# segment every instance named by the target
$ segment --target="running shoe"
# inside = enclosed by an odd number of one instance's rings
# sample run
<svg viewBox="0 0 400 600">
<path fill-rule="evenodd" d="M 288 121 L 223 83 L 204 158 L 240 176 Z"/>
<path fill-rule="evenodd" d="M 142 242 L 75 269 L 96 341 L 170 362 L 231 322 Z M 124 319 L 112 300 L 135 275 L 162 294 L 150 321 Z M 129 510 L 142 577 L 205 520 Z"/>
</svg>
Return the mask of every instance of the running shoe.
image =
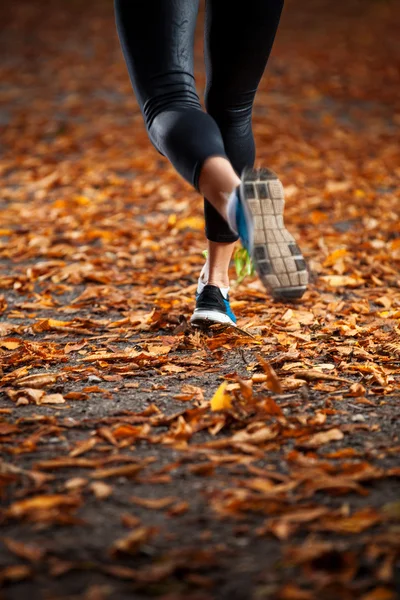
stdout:
<svg viewBox="0 0 400 600">
<path fill-rule="evenodd" d="M 265 168 L 255 169 L 246 168 L 242 174 L 242 181 L 236 192 L 237 197 L 236 208 L 236 229 L 243 246 L 247 249 L 253 261 L 256 270 L 263 284 L 275 299 L 284 301 L 302 297 L 307 288 L 308 280 L 308 272 L 305 260 L 295 240 L 286 228 L 283 220 L 284 204 L 284 192 L 282 184 L 276 174 L 271 170 Z"/>
<path fill-rule="evenodd" d="M 236 318 L 231 309 L 229 301 L 229 294 L 226 299 L 218 286 L 205 284 L 201 293 L 196 293 L 196 306 L 190 321 L 193 326 L 206 327 L 213 324 L 226 324 L 236 326 Z"/>
</svg>

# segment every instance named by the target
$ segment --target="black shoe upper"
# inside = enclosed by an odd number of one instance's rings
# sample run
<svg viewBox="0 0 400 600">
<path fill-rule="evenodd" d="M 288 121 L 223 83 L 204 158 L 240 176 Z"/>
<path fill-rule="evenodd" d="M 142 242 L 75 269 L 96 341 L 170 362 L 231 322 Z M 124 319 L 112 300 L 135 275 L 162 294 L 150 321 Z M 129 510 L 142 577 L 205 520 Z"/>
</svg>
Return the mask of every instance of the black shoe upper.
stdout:
<svg viewBox="0 0 400 600">
<path fill-rule="evenodd" d="M 207 310 L 219 310 L 224 313 L 226 313 L 226 305 L 221 290 L 216 286 L 206 284 L 202 292 L 197 296 L 196 303 L 196 309 Z"/>
</svg>

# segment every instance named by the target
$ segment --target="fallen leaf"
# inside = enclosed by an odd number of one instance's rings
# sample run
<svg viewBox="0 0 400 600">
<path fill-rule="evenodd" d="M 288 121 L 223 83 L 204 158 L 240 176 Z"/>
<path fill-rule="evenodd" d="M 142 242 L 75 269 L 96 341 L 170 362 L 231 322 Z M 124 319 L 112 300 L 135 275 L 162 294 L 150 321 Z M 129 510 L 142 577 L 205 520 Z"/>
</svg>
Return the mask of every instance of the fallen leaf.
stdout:
<svg viewBox="0 0 400 600">
<path fill-rule="evenodd" d="M 269 389 L 274 392 L 280 394 L 283 392 L 283 389 L 280 381 L 275 371 L 271 365 L 264 359 L 259 355 L 256 356 L 267 377 L 266 383 L 268 388 Z"/>
<path fill-rule="evenodd" d="M 226 392 L 226 388 L 229 382 L 225 381 L 220 384 L 220 385 L 212 397 L 210 402 L 211 410 L 214 411 L 228 410 L 232 408 L 231 396 Z"/>
<path fill-rule="evenodd" d="M 49 374 L 34 374 L 23 377 L 18 379 L 14 384 L 21 387 L 35 388 L 39 389 L 55 383 L 56 383 L 58 378 L 58 374 Z"/>
<path fill-rule="evenodd" d="M 109 485 L 103 482 L 99 481 L 95 481 L 90 483 L 89 488 L 94 494 L 95 495 L 97 499 L 105 499 L 111 496 L 113 492 L 113 488 Z"/>
<path fill-rule="evenodd" d="M 24 580 L 29 578 L 33 576 L 33 571 L 31 567 L 27 565 L 10 565 L 0 570 L 0 583 L 9 582 L 16 582 Z"/>
<path fill-rule="evenodd" d="M 7 516 L 14 518 L 30 517 L 35 518 L 37 512 L 45 512 L 54 509 L 61 510 L 75 508 L 80 505 L 81 501 L 78 497 L 58 494 L 44 494 L 35 496 L 22 500 L 14 502 L 6 511 Z"/>
<path fill-rule="evenodd" d="M 155 527 L 142 526 L 133 530 L 127 535 L 115 541 L 112 546 L 110 552 L 113 557 L 119 554 L 137 554 L 141 546 L 149 541 L 159 530 Z"/>
<path fill-rule="evenodd" d="M 332 441 L 336 441 L 340 440 L 344 438 L 344 434 L 341 430 L 337 428 L 332 429 L 327 431 L 323 431 L 310 436 L 307 440 L 303 441 L 298 441 L 296 445 L 306 448 L 316 448 Z"/>
<path fill-rule="evenodd" d="M 374 508 L 367 508 L 354 512 L 350 517 L 341 517 L 337 516 L 330 518 L 328 517 L 322 520 L 320 524 L 317 526 L 318 530 L 331 531 L 340 534 L 355 534 L 360 533 L 380 522 L 382 519 L 381 515 Z"/>
<path fill-rule="evenodd" d="M 33 563 L 40 562 L 43 558 L 47 551 L 43 548 L 31 543 L 27 543 L 3 536 L 2 541 L 10 552 L 11 552 L 17 556 Z"/>
<path fill-rule="evenodd" d="M 131 496 L 130 501 L 138 505 L 149 509 L 158 510 L 165 508 L 169 506 L 175 502 L 178 498 L 172 496 L 161 498 L 142 498 L 135 496 Z"/>
<path fill-rule="evenodd" d="M 104 479 L 112 477 L 134 477 L 143 469 L 145 465 L 141 464 L 130 464 L 111 468 L 99 469 L 96 470 L 90 474 L 93 479 Z"/>
</svg>

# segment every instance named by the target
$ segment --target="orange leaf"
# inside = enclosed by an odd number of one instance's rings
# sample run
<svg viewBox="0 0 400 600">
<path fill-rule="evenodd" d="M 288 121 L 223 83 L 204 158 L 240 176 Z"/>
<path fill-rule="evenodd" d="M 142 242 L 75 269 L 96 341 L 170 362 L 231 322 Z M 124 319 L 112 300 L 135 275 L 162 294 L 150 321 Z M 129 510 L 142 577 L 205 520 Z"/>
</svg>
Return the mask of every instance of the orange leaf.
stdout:
<svg viewBox="0 0 400 600">
<path fill-rule="evenodd" d="M 267 361 L 258 354 L 257 358 L 265 373 L 267 377 L 267 388 L 276 393 L 281 394 L 283 390 L 281 383 L 275 371 L 268 361 Z"/>
</svg>

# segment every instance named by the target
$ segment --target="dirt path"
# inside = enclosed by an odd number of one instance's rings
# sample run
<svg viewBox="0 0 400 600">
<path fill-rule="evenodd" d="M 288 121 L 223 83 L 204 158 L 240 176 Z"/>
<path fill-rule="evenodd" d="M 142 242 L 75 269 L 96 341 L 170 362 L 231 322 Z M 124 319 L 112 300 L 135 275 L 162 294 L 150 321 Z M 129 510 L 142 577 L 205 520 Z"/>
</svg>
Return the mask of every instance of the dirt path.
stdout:
<svg viewBox="0 0 400 600">
<path fill-rule="evenodd" d="M 254 279 L 232 288 L 233 307 L 242 329 L 199 332 L 188 326 L 204 244 L 201 200 L 149 145 L 116 40 L 111 2 L 20 2 L 1 8 L 0 63 L 1 196 L 0 201 L 0 505 L 0 600 L 98 600 L 138 598 L 217 600 L 395 600 L 400 597 L 399 544 L 400 257 L 399 198 L 399 16 L 394 0 L 340 3 L 288 1 L 270 67 L 258 94 L 254 120 L 259 162 L 278 170 L 287 189 L 287 222 L 300 240 L 312 272 L 312 284 L 303 301 L 289 306 L 272 302 Z M 213 412 L 209 402 L 223 381 L 228 385 L 221 398 L 226 410 Z M 199 90 L 204 84 L 199 29 L 196 66 Z"/>
</svg>

